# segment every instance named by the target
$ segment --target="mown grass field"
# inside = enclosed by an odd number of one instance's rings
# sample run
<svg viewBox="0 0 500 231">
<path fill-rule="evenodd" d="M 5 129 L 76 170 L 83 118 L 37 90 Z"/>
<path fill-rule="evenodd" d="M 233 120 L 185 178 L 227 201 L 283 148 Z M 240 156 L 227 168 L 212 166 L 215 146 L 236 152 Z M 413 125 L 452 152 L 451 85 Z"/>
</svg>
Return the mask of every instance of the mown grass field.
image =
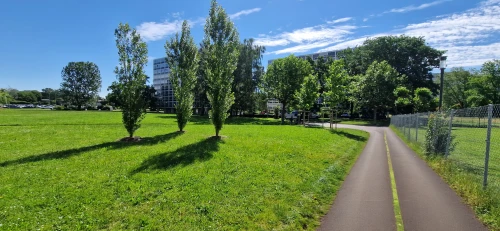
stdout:
<svg viewBox="0 0 500 231">
<path fill-rule="evenodd" d="M 215 133 L 207 118 L 197 117 L 186 127 L 187 133 L 178 133 L 174 115 L 158 114 L 148 114 L 136 135 L 143 137 L 142 141 L 135 143 L 116 142 L 127 134 L 121 123 L 121 114 L 116 112 L 84 112 L 3 109 L 0 113 L 0 229 L 11 230 L 94 230 L 98 229 L 119 230 L 145 229 L 158 230 L 313 230 L 319 223 L 320 218 L 329 208 L 342 181 L 364 146 L 368 136 L 365 132 L 350 130 L 340 130 L 334 133 L 324 129 L 296 126 L 277 126 L 279 120 L 238 118 L 230 119 L 221 132 L 226 137 L 221 141 L 209 138 Z"/>
<path fill-rule="evenodd" d="M 453 141 L 456 145 L 453 151 L 450 152 L 449 158 L 454 161 L 461 169 L 477 176 L 479 181 L 482 183 L 484 171 L 486 146 L 486 142 L 487 128 L 482 128 L 464 127 L 460 126 L 456 127 L 454 123 L 452 130 Z M 488 183 L 490 187 L 497 188 L 500 195 L 500 128 L 494 126 L 491 131 L 490 154 L 489 162 Z M 424 144 L 427 127 L 421 126 L 418 130 L 418 136 L 416 136 L 416 129 L 412 128 L 405 133 L 408 139 L 408 134 L 410 134 L 410 141 L 415 142 L 416 137 L 419 144 Z"/>
<path fill-rule="evenodd" d="M 437 173 L 441 175 L 459 195 L 463 198 L 465 202 L 471 205 L 479 219 L 489 226 L 493 230 L 500 230 L 500 128 L 493 128 L 491 131 L 492 141 L 491 139 L 489 166 L 488 181 L 487 189 L 483 191 L 483 179 L 485 158 L 486 138 L 486 128 L 453 127 L 452 134 L 454 136 L 455 148 L 450 154 L 448 159 L 425 156 L 422 146 L 425 139 L 426 128 L 421 126 L 418 130 L 418 142 L 416 142 L 416 129 L 406 130 L 406 133 L 391 126 L 396 133 L 407 142 L 412 149 L 421 155 Z M 407 136 L 410 132 L 411 136 Z"/>
</svg>

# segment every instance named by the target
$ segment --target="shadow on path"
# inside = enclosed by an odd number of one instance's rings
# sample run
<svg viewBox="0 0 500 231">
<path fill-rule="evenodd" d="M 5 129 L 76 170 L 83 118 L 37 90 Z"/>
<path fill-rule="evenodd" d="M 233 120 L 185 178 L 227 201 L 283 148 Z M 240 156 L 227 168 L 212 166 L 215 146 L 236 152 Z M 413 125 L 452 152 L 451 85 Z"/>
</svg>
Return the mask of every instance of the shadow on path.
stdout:
<svg viewBox="0 0 500 231">
<path fill-rule="evenodd" d="M 86 152 L 93 151 L 98 149 L 107 148 L 111 150 L 126 148 L 132 146 L 149 146 L 158 144 L 163 143 L 178 136 L 184 134 L 177 132 L 173 132 L 171 133 L 165 134 L 152 137 L 147 137 L 143 138 L 138 142 L 122 142 L 118 141 L 112 142 L 108 142 L 96 145 L 60 151 L 51 152 L 43 154 L 30 156 L 14 160 L 7 161 L 0 163 L 0 167 L 4 167 L 8 166 L 41 161 L 47 160 L 68 158 L 74 156 L 79 155 Z"/>
<path fill-rule="evenodd" d="M 357 141 L 361 141 L 363 142 L 367 141 L 367 138 L 365 137 L 360 136 L 349 133 L 342 130 L 335 130 L 333 129 L 329 131 L 333 134 L 334 134 L 346 137 L 347 138 L 352 139 Z"/>
<path fill-rule="evenodd" d="M 131 174 L 135 174 L 141 172 L 152 170 L 164 170 L 172 168 L 178 166 L 186 166 L 191 164 L 198 160 L 199 161 L 206 161 L 212 158 L 212 153 L 219 150 L 219 143 L 224 143 L 220 139 L 211 137 L 196 143 L 185 146 L 178 149 L 174 151 L 153 156 L 143 161 L 143 163 L 136 169 L 131 172 Z"/>
</svg>

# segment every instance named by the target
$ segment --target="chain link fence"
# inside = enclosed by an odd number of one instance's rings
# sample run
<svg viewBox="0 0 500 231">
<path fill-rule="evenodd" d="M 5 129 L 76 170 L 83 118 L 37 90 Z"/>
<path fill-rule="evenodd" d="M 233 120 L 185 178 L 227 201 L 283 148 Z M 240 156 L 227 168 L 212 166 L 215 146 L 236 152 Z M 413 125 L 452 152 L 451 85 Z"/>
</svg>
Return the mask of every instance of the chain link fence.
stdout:
<svg viewBox="0 0 500 231">
<path fill-rule="evenodd" d="M 482 182 L 484 187 L 492 187 L 496 190 L 500 190 L 500 105 L 490 105 L 481 107 L 461 109 L 438 112 L 419 113 L 406 115 L 396 115 L 391 117 L 391 124 L 403 133 L 410 142 L 415 142 L 421 145 L 427 154 L 432 154 L 441 155 L 454 161 L 461 170 L 466 171 L 477 176 L 477 180 Z"/>
</svg>

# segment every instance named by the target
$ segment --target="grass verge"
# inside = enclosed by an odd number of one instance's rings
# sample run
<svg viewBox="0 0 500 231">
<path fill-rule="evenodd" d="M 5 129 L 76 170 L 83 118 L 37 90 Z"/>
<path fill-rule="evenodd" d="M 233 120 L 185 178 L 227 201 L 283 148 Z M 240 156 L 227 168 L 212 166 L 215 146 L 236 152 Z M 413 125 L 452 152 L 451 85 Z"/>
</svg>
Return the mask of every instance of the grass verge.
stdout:
<svg viewBox="0 0 500 231">
<path fill-rule="evenodd" d="M 366 132 L 344 129 L 332 133 L 325 129 L 305 128 L 301 126 L 279 126 L 271 125 L 274 121 L 267 119 L 230 119 L 221 132 L 226 137 L 221 141 L 208 138 L 214 134 L 213 125 L 207 125 L 203 118 L 197 118 L 186 126 L 186 133 L 176 133 L 177 127 L 173 116 L 162 114 L 148 114 L 136 135 L 144 138 L 138 143 L 116 142 L 127 134 L 121 123 L 121 113 L 86 111 L 88 112 L 25 110 L 1 110 L 0 115 L 0 218 L 0 229 L 13 230 L 74 230 L 85 229 L 134 230 L 139 229 L 170 230 L 313 230 L 319 225 L 320 217 L 327 212 L 338 189 L 363 148 L 368 136 Z"/>
<path fill-rule="evenodd" d="M 466 170 L 456 161 L 435 156 L 426 156 L 422 147 L 419 143 L 409 141 L 404 134 L 393 126 L 390 126 L 393 131 L 414 151 L 424 160 L 428 163 L 431 168 L 443 178 L 468 205 L 472 207 L 477 217 L 492 230 L 500 230 L 500 197 L 498 192 L 493 188 L 489 188 L 483 191 L 482 184 L 482 180 L 478 175 Z"/>
</svg>

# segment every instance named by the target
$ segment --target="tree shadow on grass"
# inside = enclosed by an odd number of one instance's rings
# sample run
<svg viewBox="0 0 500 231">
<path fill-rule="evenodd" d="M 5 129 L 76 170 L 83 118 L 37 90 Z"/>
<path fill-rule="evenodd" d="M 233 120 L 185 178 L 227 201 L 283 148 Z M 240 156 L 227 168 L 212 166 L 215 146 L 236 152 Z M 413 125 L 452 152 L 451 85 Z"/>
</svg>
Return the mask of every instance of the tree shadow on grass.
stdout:
<svg viewBox="0 0 500 231">
<path fill-rule="evenodd" d="M 30 156 L 14 160 L 7 161 L 0 163 L 0 167 L 6 167 L 12 165 L 16 165 L 47 160 L 68 158 L 74 156 L 79 155 L 83 153 L 100 149 L 105 148 L 109 150 L 113 150 L 125 148 L 132 146 L 149 146 L 158 144 L 163 143 L 178 136 L 184 134 L 177 132 L 170 133 L 151 137 L 146 137 L 137 142 L 122 142 L 118 141 L 112 142 L 108 142 L 96 145 L 60 151 L 51 152 L 43 154 Z"/>
<path fill-rule="evenodd" d="M 172 168 L 178 166 L 186 166 L 192 164 L 196 161 L 207 161 L 213 157 L 213 152 L 219 151 L 219 144 L 224 142 L 218 138 L 211 137 L 202 141 L 182 147 L 174 151 L 153 156 L 143 161 L 141 165 L 130 173 L 135 174 L 142 172 L 153 170 L 164 170 Z"/>
<path fill-rule="evenodd" d="M 225 124 L 228 125 L 281 125 L 281 120 L 277 120 L 277 119 L 270 120 L 266 118 L 241 117 L 235 116 L 234 117 L 230 117 L 226 119 Z M 208 116 L 202 116 L 194 115 L 190 118 L 189 122 L 198 125 L 212 125 Z M 174 115 L 161 115 L 163 116 L 159 116 L 159 118 L 176 120 L 176 116 Z"/>
<path fill-rule="evenodd" d="M 342 130 L 333 130 L 333 129 L 329 131 L 333 134 L 334 134 L 346 137 L 347 138 L 352 139 L 358 141 L 364 142 L 367 141 L 367 138 L 362 136 L 355 135 L 344 131 Z"/>
</svg>

